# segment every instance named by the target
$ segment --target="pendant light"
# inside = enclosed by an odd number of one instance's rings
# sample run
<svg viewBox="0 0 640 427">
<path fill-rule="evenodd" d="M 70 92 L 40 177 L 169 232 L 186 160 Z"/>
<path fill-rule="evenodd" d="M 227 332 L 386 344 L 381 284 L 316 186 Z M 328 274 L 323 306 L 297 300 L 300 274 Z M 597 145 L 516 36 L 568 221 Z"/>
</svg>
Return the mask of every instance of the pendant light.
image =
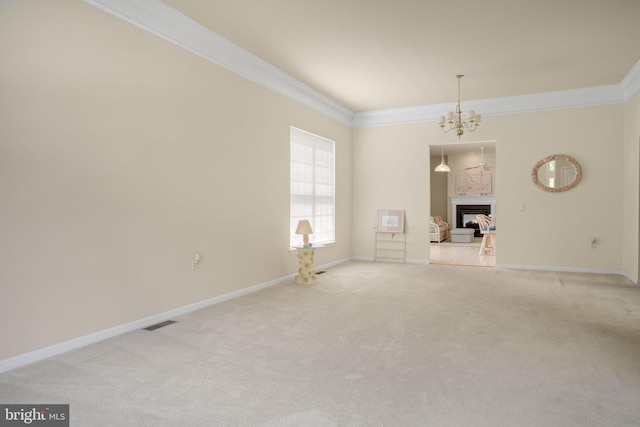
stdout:
<svg viewBox="0 0 640 427">
<path fill-rule="evenodd" d="M 434 171 L 437 172 L 450 172 L 450 169 L 448 165 L 447 166 L 444 160 L 443 150 L 443 146 L 441 146 L 441 163 L 437 166 L 436 167 Z"/>
</svg>

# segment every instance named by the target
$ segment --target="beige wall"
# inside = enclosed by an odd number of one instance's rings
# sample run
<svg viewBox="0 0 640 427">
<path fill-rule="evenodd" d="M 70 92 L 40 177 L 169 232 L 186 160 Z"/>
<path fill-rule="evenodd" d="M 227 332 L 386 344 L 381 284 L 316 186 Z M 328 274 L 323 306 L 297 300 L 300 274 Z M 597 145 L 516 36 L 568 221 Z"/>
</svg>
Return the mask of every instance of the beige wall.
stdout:
<svg viewBox="0 0 640 427">
<path fill-rule="evenodd" d="M 624 158 L 623 162 L 624 178 L 623 186 L 624 190 L 624 202 L 622 223 L 623 227 L 623 267 L 625 272 L 632 277 L 640 278 L 640 250 L 639 246 L 640 242 L 639 217 L 640 181 L 640 93 L 639 91 L 625 104 L 625 123 Z"/>
<path fill-rule="evenodd" d="M 439 151 L 438 156 L 432 156 L 430 163 L 430 216 L 441 216 L 446 222 L 448 214 L 449 197 L 448 194 L 448 173 L 434 172 L 434 169 L 441 163 L 442 157 Z M 449 163 L 448 156 L 444 156 L 445 162 L 447 164 Z M 432 155 L 434 154 L 434 149 L 432 149 Z"/>
<path fill-rule="evenodd" d="M 231 73 L 85 3 L 71 0 L 18 2 L 0 16 L 0 194 L 2 198 L 0 260 L 0 360 L 292 274 L 297 270 L 296 257 L 288 252 L 289 176 L 289 124 L 337 141 L 337 244 L 316 252 L 319 265 L 354 257 L 372 258 L 376 208 L 405 208 L 407 216 L 407 259 L 425 263 L 429 258 L 428 217 L 430 210 L 430 145 L 450 141 L 433 122 L 353 130 Z M 464 139 L 497 139 L 496 180 L 500 234 L 499 264 L 624 271 L 632 277 L 638 277 L 638 233 L 640 102 L 638 94 L 626 104 L 484 118 L 481 129 Z M 582 165 L 586 175 L 578 187 L 562 195 L 545 193 L 534 187 L 528 174 L 538 159 L 553 153 L 572 154 Z M 199 269 L 191 272 L 191 258 L 197 251 L 203 257 Z M 601 240 L 598 249 L 587 248 L 591 235 Z M 528 210 L 519 212 L 518 204 L 525 203 Z"/>
<path fill-rule="evenodd" d="M 500 224 L 501 253 L 497 259 L 499 264 L 543 266 L 621 271 L 622 241 L 620 221 L 622 217 L 622 171 L 619 165 L 622 158 L 622 104 L 604 106 L 569 109 L 503 116 L 490 121 L 487 127 L 498 141 L 496 159 L 499 169 L 498 213 Z M 550 154 L 565 154 L 573 156 L 582 166 L 584 173 L 582 182 L 572 190 L 562 193 L 549 193 L 541 191 L 532 184 L 529 172 L 537 161 Z M 594 250 L 588 246 L 590 236 L 596 237 L 600 243 Z M 518 211 L 519 203 L 526 203 L 526 212 Z"/>
<path fill-rule="evenodd" d="M 297 258 L 288 252 L 289 178 L 289 125 L 293 125 L 336 141 L 337 172 L 337 245 L 319 250 L 316 259 L 319 266 L 351 256 L 351 129 L 233 74 L 81 1 L 20 1 L 0 16 L 0 193 L 2 201 L 0 287 L 0 360 L 9 357 L 296 273 Z M 197 251 L 203 259 L 198 269 L 191 271 L 191 259 Z"/>
<path fill-rule="evenodd" d="M 358 258 L 370 259 L 374 258 L 374 231 L 377 209 L 404 209 L 406 214 L 406 229 L 407 233 L 406 256 L 409 260 L 427 262 L 429 249 L 428 222 L 430 202 L 430 164 L 429 141 L 425 136 L 425 126 L 420 124 L 354 129 L 353 136 L 353 255 Z"/>
<path fill-rule="evenodd" d="M 496 263 L 503 265 L 622 271 L 622 192 L 623 172 L 620 166 L 623 156 L 623 104 L 602 106 L 487 117 L 479 131 L 463 137 L 465 141 L 496 139 L 496 192 L 500 247 Z M 442 135 L 434 122 L 359 129 L 354 130 L 354 231 L 353 244 L 354 256 L 372 257 L 371 229 L 373 213 L 377 207 L 406 208 L 411 227 L 408 231 L 408 259 L 428 258 L 428 238 L 424 230 L 429 212 L 428 197 L 423 193 L 429 186 L 429 174 L 424 169 L 428 166 L 429 145 L 449 141 L 451 137 Z M 544 193 L 532 184 L 530 170 L 539 159 L 554 153 L 572 154 L 584 167 L 583 181 L 579 186 L 565 193 Z M 596 249 L 588 248 L 588 240 L 592 235 L 601 241 Z M 520 203 L 527 205 L 524 212 L 517 210 Z"/>
</svg>

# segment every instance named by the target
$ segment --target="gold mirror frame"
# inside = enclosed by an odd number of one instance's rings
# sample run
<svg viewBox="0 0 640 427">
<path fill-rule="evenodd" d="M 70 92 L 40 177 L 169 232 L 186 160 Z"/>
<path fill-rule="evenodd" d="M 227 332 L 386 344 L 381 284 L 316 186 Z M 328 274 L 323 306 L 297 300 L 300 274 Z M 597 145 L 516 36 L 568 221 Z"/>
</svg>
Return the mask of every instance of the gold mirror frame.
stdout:
<svg viewBox="0 0 640 427">
<path fill-rule="evenodd" d="M 546 157 L 539 161 L 533 168 L 531 175 L 531 177 L 535 185 L 542 190 L 548 192 L 562 192 L 567 191 L 578 185 L 582 178 L 582 169 L 579 163 L 571 156 L 560 154 L 555 154 Z M 569 183 L 560 187 L 550 187 L 539 181 L 538 173 L 541 167 L 553 160 L 560 161 L 565 161 L 571 164 L 575 169 L 576 174 L 574 179 Z"/>
</svg>

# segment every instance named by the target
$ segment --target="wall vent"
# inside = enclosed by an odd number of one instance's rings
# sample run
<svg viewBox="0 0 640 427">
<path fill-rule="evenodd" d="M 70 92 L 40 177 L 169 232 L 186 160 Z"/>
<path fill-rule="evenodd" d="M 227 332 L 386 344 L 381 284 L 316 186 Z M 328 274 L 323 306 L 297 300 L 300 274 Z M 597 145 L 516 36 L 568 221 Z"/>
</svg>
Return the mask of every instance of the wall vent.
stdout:
<svg viewBox="0 0 640 427">
<path fill-rule="evenodd" d="M 177 322 L 172 320 L 168 320 L 145 328 L 143 329 L 149 331 L 153 331 L 155 330 L 171 324 L 175 323 Z"/>
</svg>

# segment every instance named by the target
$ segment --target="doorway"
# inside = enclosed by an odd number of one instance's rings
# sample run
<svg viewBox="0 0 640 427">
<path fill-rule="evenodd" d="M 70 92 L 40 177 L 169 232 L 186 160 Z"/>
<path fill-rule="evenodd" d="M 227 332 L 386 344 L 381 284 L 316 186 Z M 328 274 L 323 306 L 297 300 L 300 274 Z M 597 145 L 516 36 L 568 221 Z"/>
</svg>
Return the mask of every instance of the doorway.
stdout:
<svg viewBox="0 0 640 427">
<path fill-rule="evenodd" d="M 439 216 L 447 222 L 450 229 L 458 228 L 456 212 L 452 212 L 451 198 L 457 199 L 469 197 L 475 201 L 484 197 L 491 198 L 495 196 L 496 153 L 496 140 L 438 144 L 430 145 L 431 168 L 430 193 L 431 217 Z M 431 264 L 489 267 L 495 266 L 495 255 L 480 255 L 480 248 L 483 237 L 475 235 L 471 242 L 466 243 L 452 242 L 450 236 L 441 242 L 430 242 L 430 260 Z M 444 161 L 449 166 L 450 172 L 434 172 L 435 167 Z M 478 181 L 483 185 L 479 188 L 475 186 Z M 465 185 L 466 180 L 473 185 Z"/>
</svg>

